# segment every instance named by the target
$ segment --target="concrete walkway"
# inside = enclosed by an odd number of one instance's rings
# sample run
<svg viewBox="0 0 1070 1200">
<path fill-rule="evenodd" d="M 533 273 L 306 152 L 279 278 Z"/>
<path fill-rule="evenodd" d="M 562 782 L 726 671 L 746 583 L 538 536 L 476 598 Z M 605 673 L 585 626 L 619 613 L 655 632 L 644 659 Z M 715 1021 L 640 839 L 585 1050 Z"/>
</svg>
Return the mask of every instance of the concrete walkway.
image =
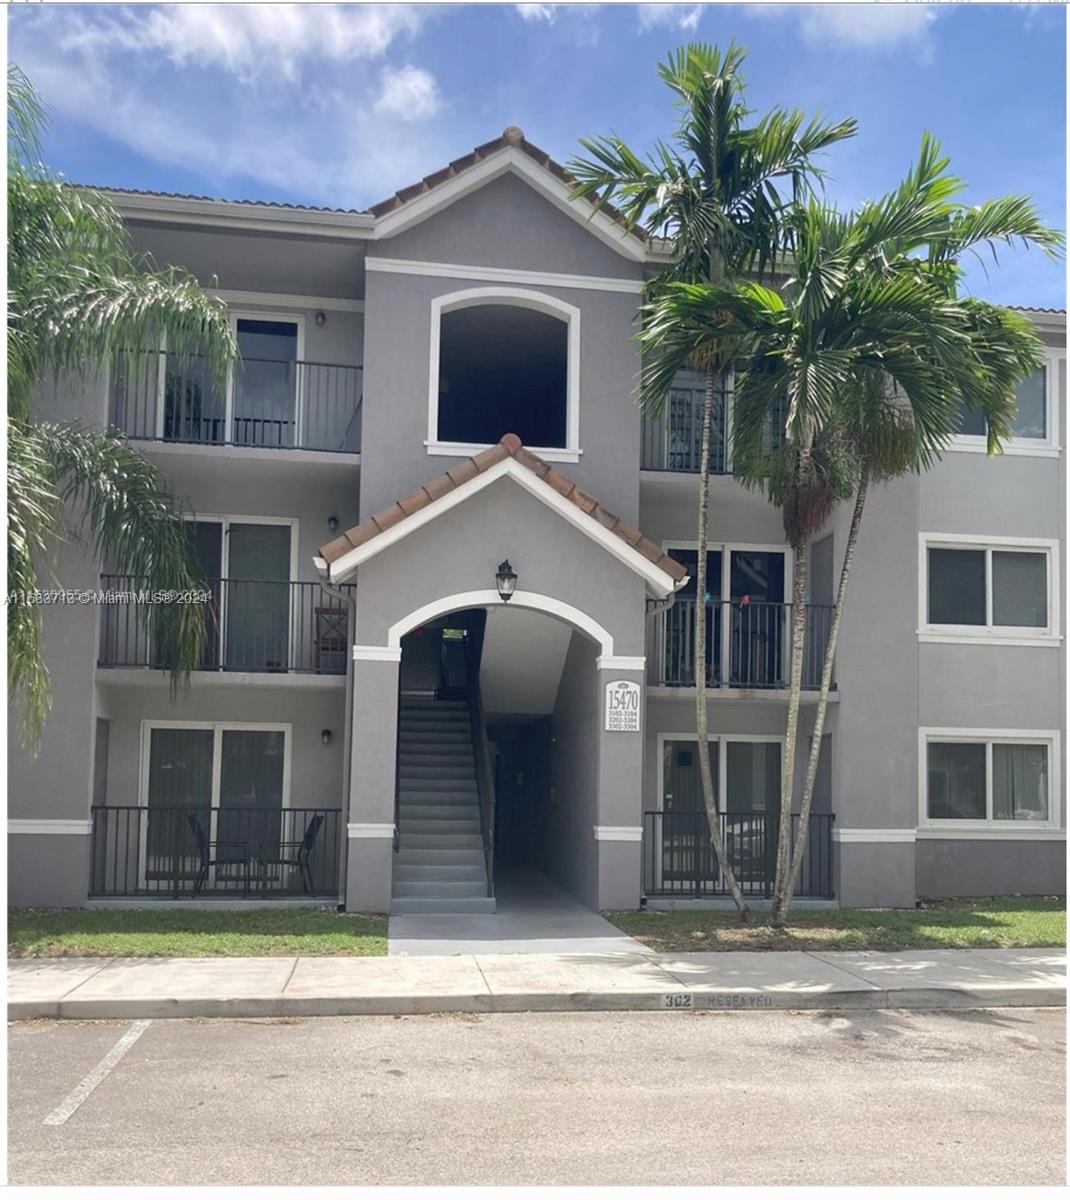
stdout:
<svg viewBox="0 0 1070 1200">
<path fill-rule="evenodd" d="M 1065 953 L 1060 950 L 997 950 L 878 952 L 715 952 L 684 954 L 487 954 L 427 957 L 401 956 L 374 958 L 29 959 L 9 961 L 8 990 L 10 1019 L 67 1018 L 267 1017 L 422 1013 L 734 1008 L 773 1009 L 929 1008 L 936 1009 L 1065 1005 Z"/>
<path fill-rule="evenodd" d="M 490 954 L 619 954 L 648 955 L 652 952 L 554 884 L 540 872 L 527 870 L 504 874 L 496 888 L 497 911 L 492 914 L 407 914 L 390 916 L 388 953 L 392 955 L 427 956 Z"/>
</svg>

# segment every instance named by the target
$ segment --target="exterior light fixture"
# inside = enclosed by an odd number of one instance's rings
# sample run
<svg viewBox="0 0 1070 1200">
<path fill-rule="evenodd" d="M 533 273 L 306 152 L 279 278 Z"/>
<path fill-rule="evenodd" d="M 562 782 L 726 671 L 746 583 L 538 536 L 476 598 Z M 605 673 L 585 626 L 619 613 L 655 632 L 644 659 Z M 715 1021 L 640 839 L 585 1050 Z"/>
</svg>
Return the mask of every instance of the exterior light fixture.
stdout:
<svg viewBox="0 0 1070 1200">
<path fill-rule="evenodd" d="M 495 577 L 498 592 L 502 602 L 508 602 L 516 590 L 517 577 L 508 560 L 504 560 L 499 566 Z"/>
<path fill-rule="evenodd" d="M 339 525 L 339 519 L 337 516 L 332 514 L 327 519 L 327 525 L 328 531 L 332 534 L 337 532 Z"/>
<path fill-rule="evenodd" d="M 321 731 L 321 741 L 324 746 L 330 745 L 333 735 L 331 729 L 326 728 Z"/>
<path fill-rule="evenodd" d="M 315 323 L 319 328 L 326 324 L 326 315 L 322 310 L 315 313 Z"/>
</svg>

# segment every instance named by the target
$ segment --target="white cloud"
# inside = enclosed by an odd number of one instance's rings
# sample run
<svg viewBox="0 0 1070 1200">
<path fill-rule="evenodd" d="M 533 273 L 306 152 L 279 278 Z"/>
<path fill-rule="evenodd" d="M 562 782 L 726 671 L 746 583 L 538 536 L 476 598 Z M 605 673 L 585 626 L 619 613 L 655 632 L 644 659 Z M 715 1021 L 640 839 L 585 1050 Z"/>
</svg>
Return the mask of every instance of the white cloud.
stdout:
<svg viewBox="0 0 1070 1200">
<path fill-rule="evenodd" d="M 397 69 L 388 66 L 384 68 L 381 78 L 382 90 L 374 105 L 375 111 L 395 115 L 406 121 L 418 120 L 432 115 L 438 111 L 442 103 L 435 78 L 425 70 L 409 65 Z"/>
<path fill-rule="evenodd" d="M 62 51 L 88 53 L 133 52 L 162 54 L 177 66 L 216 67 L 245 79 L 281 72 L 285 78 L 294 78 L 302 64 L 310 60 L 341 62 L 382 56 L 398 36 L 415 34 L 424 19 L 418 8 L 408 5 L 306 4 L 169 4 L 142 9 L 99 10 L 89 17 L 68 13 L 55 47 Z"/>
<path fill-rule="evenodd" d="M 639 13 L 639 29 L 645 32 L 657 27 L 666 27 L 693 33 L 697 28 L 702 14 L 703 4 L 666 3 L 662 4 L 648 3 L 638 5 Z"/>
<path fill-rule="evenodd" d="M 553 23 L 556 18 L 556 8 L 553 4 L 539 3 L 519 3 L 514 5 L 521 18 L 528 22 L 540 22 Z"/>
<path fill-rule="evenodd" d="M 839 48 L 887 49 L 903 45 L 914 45 L 927 49 L 932 25 L 938 14 L 935 6 L 921 3 L 893 3 L 882 0 L 875 3 L 853 4 L 789 4 L 753 5 L 748 8 L 748 15 L 773 19 L 784 19 L 796 22 L 805 41 L 811 44 Z"/>
</svg>

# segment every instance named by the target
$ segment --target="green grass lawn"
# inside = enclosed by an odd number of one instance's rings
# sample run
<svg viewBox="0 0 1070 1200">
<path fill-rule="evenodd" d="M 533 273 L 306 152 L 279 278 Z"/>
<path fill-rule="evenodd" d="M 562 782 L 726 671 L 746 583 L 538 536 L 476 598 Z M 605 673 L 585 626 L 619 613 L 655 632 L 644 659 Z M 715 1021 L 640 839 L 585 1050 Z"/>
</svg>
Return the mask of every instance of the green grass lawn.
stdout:
<svg viewBox="0 0 1070 1200">
<path fill-rule="evenodd" d="M 322 955 L 374 956 L 387 954 L 387 917 L 339 914 L 332 909 L 276 908 L 243 911 L 119 909 L 103 910 L 45 909 L 12 909 L 8 916 L 8 952 L 10 957 L 157 956 L 257 956 Z"/>
<path fill-rule="evenodd" d="M 893 950 L 939 948 L 1066 946 L 1066 906 L 1063 897 L 1036 898 L 979 898 L 934 902 L 921 909 L 862 909 L 792 910 L 787 928 L 778 931 L 768 924 L 768 913 L 752 913 L 750 926 L 741 926 L 734 910 L 618 911 L 604 914 L 613 924 L 655 950 L 669 952 L 724 950 Z"/>
</svg>

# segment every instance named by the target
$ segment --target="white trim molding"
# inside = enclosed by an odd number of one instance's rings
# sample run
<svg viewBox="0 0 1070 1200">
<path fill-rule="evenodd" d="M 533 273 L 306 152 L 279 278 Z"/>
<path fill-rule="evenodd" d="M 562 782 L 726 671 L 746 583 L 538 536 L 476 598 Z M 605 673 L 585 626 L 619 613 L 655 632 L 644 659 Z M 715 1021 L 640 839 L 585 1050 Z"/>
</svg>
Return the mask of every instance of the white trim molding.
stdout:
<svg viewBox="0 0 1070 1200">
<path fill-rule="evenodd" d="M 366 260 L 366 270 L 387 273 L 484 281 L 489 283 L 512 284 L 640 294 L 643 288 L 643 280 L 558 273 L 464 264 L 421 261 L 369 256 Z"/>
<path fill-rule="evenodd" d="M 953 841 L 972 840 L 987 841 L 991 840 L 1032 842 L 1037 841 L 1065 841 L 1067 836 L 1066 829 L 1036 829 L 1026 828 L 1005 830 L 1001 828 L 957 830 L 941 827 L 920 829 L 916 832 L 918 840 L 946 840 Z"/>
<path fill-rule="evenodd" d="M 540 312 L 564 323 L 567 327 L 565 447 L 527 447 L 534 453 L 563 462 L 561 455 L 569 455 L 568 461 L 580 461 L 579 433 L 581 317 L 580 309 L 554 296 L 528 289 L 498 285 L 472 288 L 433 297 L 430 307 L 427 449 L 429 454 L 467 456 L 488 448 L 490 444 L 451 443 L 441 439 L 439 433 L 439 403 L 441 320 L 444 315 L 464 308 L 494 305 L 518 307 Z"/>
<path fill-rule="evenodd" d="M 676 589 L 675 579 L 627 543 L 512 457 L 508 456 L 368 541 L 340 556 L 330 567 L 330 582 L 343 582 L 362 564 L 502 478 L 508 477 L 643 578 L 651 592 L 661 599 Z M 502 603 L 495 591 L 492 603 Z M 602 653 L 613 654 L 611 646 Z M 520 607 L 515 596 L 511 603 Z"/>
<path fill-rule="evenodd" d="M 834 842 L 849 843 L 915 843 L 917 830 L 900 828 L 834 828 L 832 836 Z"/>
<path fill-rule="evenodd" d="M 1014 840 L 1045 839 L 1051 835 L 1065 838 L 1065 831 L 1060 829 L 1061 799 L 1061 735 L 1059 730 L 995 729 L 968 727 L 920 727 L 918 733 L 918 838 L 977 839 L 1000 838 Z M 985 817 L 980 819 L 930 818 L 928 814 L 928 746 L 942 743 L 972 743 L 985 747 Z M 1047 767 L 1047 816 L 1040 820 L 997 819 L 991 815 L 994 810 L 993 749 L 994 745 L 1042 745 L 1046 747 Z"/>
<path fill-rule="evenodd" d="M 9 818 L 7 823 L 9 835 L 89 835 L 92 830 L 92 821 L 87 819 L 25 819 Z"/>
<path fill-rule="evenodd" d="M 642 826 L 613 826 L 593 825 L 595 840 L 602 841 L 637 842 L 642 841 Z"/>
<path fill-rule="evenodd" d="M 395 646 L 361 645 L 352 646 L 352 657 L 354 661 L 370 661 L 399 663 L 401 659 L 401 649 L 400 644 Z"/>
<path fill-rule="evenodd" d="M 449 595 L 435 600 L 410 613 L 392 625 L 388 631 L 388 646 L 395 647 L 400 658 L 401 639 L 409 631 L 442 615 L 468 608 L 501 607 L 505 604 L 496 590 L 488 589 Z M 563 621 L 586 634 L 600 646 L 603 656 L 612 656 L 614 644 L 613 635 L 585 612 L 554 598 L 532 592 L 516 591 L 508 603 L 511 607 L 539 610 Z"/>
<path fill-rule="evenodd" d="M 317 311 L 321 310 L 354 313 L 361 313 L 366 309 L 364 300 L 336 297 L 318 296 L 229 289 L 212 289 L 211 293 L 230 305 L 259 305 Z"/>
<path fill-rule="evenodd" d="M 1057 539 L 929 532 L 919 532 L 918 537 L 919 550 L 917 627 L 919 642 L 960 644 L 1052 647 L 1060 645 L 1059 543 Z M 975 550 L 985 554 L 985 625 L 946 625 L 929 622 L 929 550 Z M 998 625 L 994 623 L 993 554 L 999 552 L 1044 554 L 1046 567 L 1046 597 L 1048 624 L 1044 627 Z"/>
<path fill-rule="evenodd" d="M 376 240 L 390 237 L 424 220 L 487 183 L 510 172 L 522 178 L 558 208 L 622 256 L 636 262 L 644 262 L 647 256 L 647 245 L 635 234 L 624 229 L 603 212 L 594 208 L 590 203 L 572 197 L 570 188 L 520 149 L 508 145 L 489 155 L 476 165 L 407 202 L 397 209 L 375 220 L 374 233 Z"/>
<path fill-rule="evenodd" d="M 644 672 L 646 667 L 646 656 L 636 656 L 600 655 L 596 660 L 596 669 L 601 670 L 615 670 Z"/>
<path fill-rule="evenodd" d="M 364 822 L 352 822 L 347 824 L 347 837 L 351 839 L 392 839 L 394 834 L 395 826 L 393 822 L 376 823 Z"/>
</svg>

